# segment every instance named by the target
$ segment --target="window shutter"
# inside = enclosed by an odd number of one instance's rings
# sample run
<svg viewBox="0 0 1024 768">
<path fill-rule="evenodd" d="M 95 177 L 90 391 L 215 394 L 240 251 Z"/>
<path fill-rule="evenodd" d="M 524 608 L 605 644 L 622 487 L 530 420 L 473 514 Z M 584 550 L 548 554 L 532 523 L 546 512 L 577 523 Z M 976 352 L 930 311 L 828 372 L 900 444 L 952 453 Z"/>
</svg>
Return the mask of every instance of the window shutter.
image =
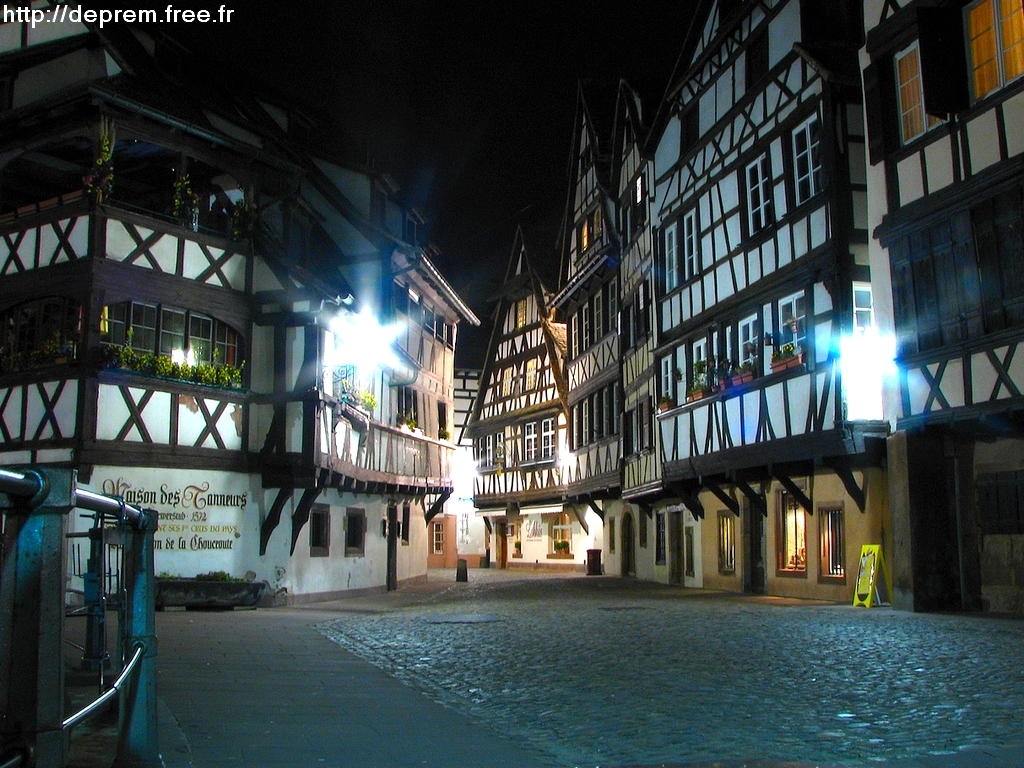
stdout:
<svg viewBox="0 0 1024 768">
<path fill-rule="evenodd" d="M 918 8 L 917 15 L 923 91 L 926 113 L 943 118 L 948 114 L 963 112 L 969 107 L 968 74 L 961 7 L 943 8 Z"/>
<path fill-rule="evenodd" d="M 894 109 L 895 102 L 883 99 L 881 77 L 891 75 L 891 69 L 880 62 L 870 64 L 863 70 L 865 110 L 868 139 L 869 161 L 874 165 L 884 160 L 887 148 L 886 133 L 887 109 Z"/>
</svg>

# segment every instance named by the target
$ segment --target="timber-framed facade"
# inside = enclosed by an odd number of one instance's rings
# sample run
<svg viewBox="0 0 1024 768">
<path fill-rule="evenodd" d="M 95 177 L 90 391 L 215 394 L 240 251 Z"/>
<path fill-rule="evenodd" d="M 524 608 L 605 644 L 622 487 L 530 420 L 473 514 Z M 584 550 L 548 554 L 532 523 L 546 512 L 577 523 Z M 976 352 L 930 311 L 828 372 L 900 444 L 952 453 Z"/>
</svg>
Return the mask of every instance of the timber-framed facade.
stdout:
<svg viewBox="0 0 1024 768">
<path fill-rule="evenodd" d="M 173 41 L 124 26 L 102 30 L 69 22 L 43 36 L 27 24 L 4 24 L 0 60 L 9 101 L 0 117 L 0 318 L 0 462 L 57 464 L 77 469 L 80 484 L 159 510 L 157 570 L 187 576 L 216 570 L 268 580 L 279 600 L 310 600 L 357 588 L 376 589 L 426 577 L 426 525 L 451 493 L 454 344 L 459 321 L 479 322 L 435 267 L 414 233 L 415 213 L 398 207 L 389 179 L 336 158 L 312 157 L 294 139 L 310 130 L 311 118 L 277 102 L 233 90 L 224 94 L 197 71 L 186 92 L 173 75 L 188 57 Z M 375 339 L 394 355 L 363 370 L 354 341 L 395 323 L 402 336 Z"/>
</svg>

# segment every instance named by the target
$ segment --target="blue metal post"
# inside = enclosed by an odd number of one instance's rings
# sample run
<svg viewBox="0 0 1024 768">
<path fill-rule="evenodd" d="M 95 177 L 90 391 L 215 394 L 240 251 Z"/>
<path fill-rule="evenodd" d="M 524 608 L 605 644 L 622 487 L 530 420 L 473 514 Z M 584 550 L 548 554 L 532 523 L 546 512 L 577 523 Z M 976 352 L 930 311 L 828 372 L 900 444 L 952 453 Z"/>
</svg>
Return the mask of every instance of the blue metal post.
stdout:
<svg viewBox="0 0 1024 768">
<path fill-rule="evenodd" d="M 77 474 L 71 469 L 41 467 L 17 473 L 0 470 L 0 504 L 15 532 L 6 539 L 14 545 L 6 555 L 0 580 L 0 751 L 8 745 L 25 744 L 33 748 L 38 768 L 63 768 L 66 756 L 66 739 L 62 730 L 64 691 L 63 638 L 67 516 L 73 506 Z"/>
<path fill-rule="evenodd" d="M 141 523 L 133 526 L 122 520 L 121 524 L 124 540 L 124 564 L 122 574 L 127 593 L 127 608 L 124 646 L 127 651 L 140 644 L 144 649 L 144 654 L 137 670 L 120 701 L 120 729 L 117 754 L 114 766 L 118 768 L 162 768 L 163 762 L 159 753 L 157 718 L 156 682 L 157 640 L 155 629 L 154 537 L 158 526 L 158 513 L 154 510 L 143 510 Z"/>
</svg>

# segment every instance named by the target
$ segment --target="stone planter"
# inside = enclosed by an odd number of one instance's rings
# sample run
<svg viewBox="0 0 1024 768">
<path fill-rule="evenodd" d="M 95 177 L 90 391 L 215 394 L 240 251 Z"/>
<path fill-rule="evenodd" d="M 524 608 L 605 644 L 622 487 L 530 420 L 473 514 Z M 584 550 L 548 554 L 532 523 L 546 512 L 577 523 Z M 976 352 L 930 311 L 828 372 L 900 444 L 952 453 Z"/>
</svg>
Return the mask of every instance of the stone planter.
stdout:
<svg viewBox="0 0 1024 768">
<path fill-rule="evenodd" d="M 251 582 L 200 581 L 192 579 L 158 579 L 156 583 L 156 609 L 161 610 L 167 607 L 182 607 L 192 609 L 230 609 L 236 607 L 253 607 L 269 592 L 270 586 L 267 581 Z"/>
</svg>

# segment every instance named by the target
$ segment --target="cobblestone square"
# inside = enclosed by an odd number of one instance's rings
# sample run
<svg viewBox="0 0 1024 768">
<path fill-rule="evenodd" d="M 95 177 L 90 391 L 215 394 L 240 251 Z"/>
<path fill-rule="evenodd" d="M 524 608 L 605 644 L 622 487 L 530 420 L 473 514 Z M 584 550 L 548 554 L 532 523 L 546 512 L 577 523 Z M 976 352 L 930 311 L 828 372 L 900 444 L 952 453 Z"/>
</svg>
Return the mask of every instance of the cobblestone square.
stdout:
<svg viewBox="0 0 1024 768">
<path fill-rule="evenodd" d="M 727 595 L 603 577 L 496 579 L 474 572 L 470 582 L 424 595 L 424 600 L 381 612 L 353 611 L 320 627 L 334 641 L 406 683 L 564 765 L 628 765 L 762 759 L 848 766 L 962 754 L 964 748 L 1020 745 L 1024 740 L 1024 621 L 969 615 L 912 614 L 887 608 L 857 609 L 845 605 Z"/>
</svg>

